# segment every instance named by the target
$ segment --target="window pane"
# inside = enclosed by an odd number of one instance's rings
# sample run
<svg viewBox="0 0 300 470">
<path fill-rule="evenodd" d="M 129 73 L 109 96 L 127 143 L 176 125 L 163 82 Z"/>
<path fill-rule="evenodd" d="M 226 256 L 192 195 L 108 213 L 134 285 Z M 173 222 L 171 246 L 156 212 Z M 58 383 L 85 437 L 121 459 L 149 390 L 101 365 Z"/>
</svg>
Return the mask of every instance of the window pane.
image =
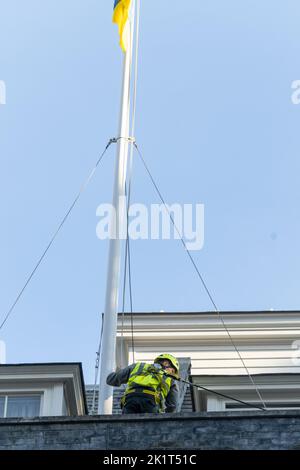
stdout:
<svg viewBox="0 0 300 470">
<path fill-rule="evenodd" d="M 40 412 L 40 396 L 8 396 L 7 411 L 6 417 L 34 417 L 39 416 Z"/>
<path fill-rule="evenodd" d="M 3 418 L 4 416 L 5 399 L 5 397 L 0 397 L 0 418 Z"/>
</svg>

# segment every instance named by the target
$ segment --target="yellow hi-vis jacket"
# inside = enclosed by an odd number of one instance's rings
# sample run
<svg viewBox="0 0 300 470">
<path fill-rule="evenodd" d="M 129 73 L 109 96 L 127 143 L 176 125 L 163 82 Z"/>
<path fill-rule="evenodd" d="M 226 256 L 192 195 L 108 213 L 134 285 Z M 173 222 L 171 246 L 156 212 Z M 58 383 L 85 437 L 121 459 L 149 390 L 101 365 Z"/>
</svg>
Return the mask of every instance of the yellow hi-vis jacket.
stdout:
<svg viewBox="0 0 300 470">
<path fill-rule="evenodd" d="M 127 387 L 124 395 L 122 399 L 123 406 L 127 396 L 132 393 L 143 394 L 153 397 L 160 411 L 172 412 L 176 411 L 178 395 L 178 389 L 175 381 L 171 377 L 167 377 L 163 375 L 162 371 L 158 370 L 154 365 L 139 362 L 113 373 L 109 374 L 107 378 L 107 384 L 114 386 L 119 386 L 122 384 L 127 383 Z"/>
<path fill-rule="evenodd" d="M 165 377 L 162 372 L 157 369 L 152 365 L 144 363 L 137 363 L 129 376 L 128 385 L 126 389 L 124 397 L 125 402 L 127 394 L 136 393 L 144 393 L 153 396 L 157 405 L 162 412 L 164 408 L 164 403 L 167 396 L 171 388 L 172 380 L 170 377 Z"/>
</svg>

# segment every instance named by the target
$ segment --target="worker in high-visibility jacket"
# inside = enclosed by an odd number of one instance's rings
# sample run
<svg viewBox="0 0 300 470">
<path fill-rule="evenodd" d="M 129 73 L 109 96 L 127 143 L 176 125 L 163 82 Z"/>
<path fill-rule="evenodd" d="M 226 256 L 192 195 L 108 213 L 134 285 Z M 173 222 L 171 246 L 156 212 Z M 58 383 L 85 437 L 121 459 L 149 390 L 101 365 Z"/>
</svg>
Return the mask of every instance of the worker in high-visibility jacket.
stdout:
<svg viewBox="0 0 300 470">
<path fill-rule="evenodd" d="M 132 364 L 125 368 L 109 374 L 106 381 L 108 385 L 115 386 L 120 386 L 126 383 L 127 385 L 124 395 L 121 400 L 122 413 L 126 414 L 133 413 L 157 413 L 168 412 L 166 413 L 176 412 L 178 397 L 178 390 L 176 378 L 179 378 L 179 364 L 177 359 L 170 354 L 166 353 L 160 355 L 154 360 L 154 364 L 148 364 L 140 362 Z"/>
</svg>

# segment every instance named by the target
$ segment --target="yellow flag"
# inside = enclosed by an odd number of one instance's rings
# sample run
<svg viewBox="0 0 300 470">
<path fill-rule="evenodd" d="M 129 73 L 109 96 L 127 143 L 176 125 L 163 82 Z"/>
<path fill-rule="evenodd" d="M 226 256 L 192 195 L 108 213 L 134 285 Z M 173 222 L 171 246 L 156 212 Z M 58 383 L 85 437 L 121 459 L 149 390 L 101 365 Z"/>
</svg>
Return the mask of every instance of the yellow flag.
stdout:
<svg viewBox="0 0 300 470">
<path fill-rule="evenodd" d="M 112 21 L 118 25 L 119 34 L 120 38 L 120 45 L 123 51 L 126 52 L 126 44 L 125 37 L 124 33 L 126 32 L 126 28 L 125 28 L 128 21 L 129 16 L 129 12 L 131 1 L 132 0 L 115 0 L 114 4 L 114 8 Z"/>
</svg>

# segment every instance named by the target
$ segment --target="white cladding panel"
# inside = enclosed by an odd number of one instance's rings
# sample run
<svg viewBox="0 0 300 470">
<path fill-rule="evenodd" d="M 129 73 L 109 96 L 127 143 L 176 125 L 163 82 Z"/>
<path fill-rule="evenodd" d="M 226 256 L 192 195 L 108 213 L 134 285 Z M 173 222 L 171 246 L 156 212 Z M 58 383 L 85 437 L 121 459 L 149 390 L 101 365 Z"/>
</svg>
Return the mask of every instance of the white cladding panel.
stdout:
<svg viewBox="0 0 300 470">
<path fill-rule="evenodd" d="M 163 352 L 168 352 L 178 357 L 190 357 L 192 364 L 192 375 L 237 375 L 248 374 L 232 344 L 225 329 L 221 327 L 216 315 L 190 314 L 163 314 L 159 315 L 144 314 L 134 315 L 133 321 L 134 327 L 135 361 L 151 362 L 157 355 Z M 300 312 L 268 312 L 263 314 L 235 313 L 224 316 L 225 322 L 245 364 L 251 374 L 290 373 L 300 373 Z M 125 315 L 123 332 L 121 332 L 121 324 L 119 320 L 118 341 L 118 349 L 120 354 L 120 338 L 122 334 L 126 347 L 123 351 L 127 350 L 127 355 L 122 359 L 123 364 L 134 362 L 131 345 L 131 334 L 130 317 Z"/>
</svg>

